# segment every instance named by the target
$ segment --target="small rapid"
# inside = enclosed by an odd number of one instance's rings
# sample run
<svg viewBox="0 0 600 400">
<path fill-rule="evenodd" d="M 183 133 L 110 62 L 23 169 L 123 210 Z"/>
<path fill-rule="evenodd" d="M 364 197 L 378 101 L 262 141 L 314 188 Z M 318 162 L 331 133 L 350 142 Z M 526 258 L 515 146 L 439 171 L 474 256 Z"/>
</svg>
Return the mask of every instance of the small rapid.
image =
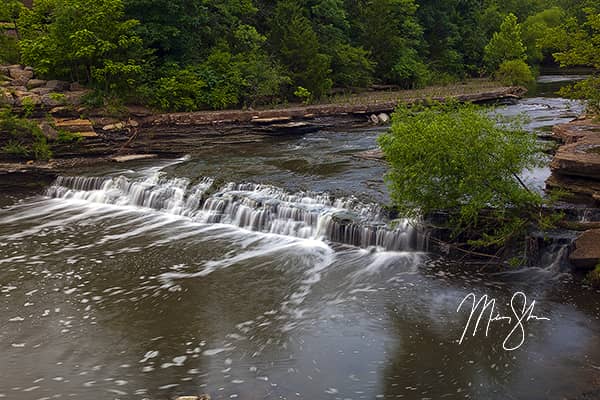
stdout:
<svg viewBox="0 0 600 400">
<path fill-rule="evenodd" d="M 153 168 L 145 171 L 138 178 L 122 175 L 99 177 L 61 176 L 48 188 L 46 195 L 54 199 L 72 200 L 125 207 L 134 207 L 187 218 L 196 223 L 209 224 L 224 224 L 247 230 L 306 239 L 315 239 L 364 248 L 376 248 L 388 251 L 422 250 L 426 247 L 422 236 L 418 232 L 413 221 L 405 219 L 391 221 L 385 210 L 376 204 L 365 204 L 354 197 L 337 198 L 326 193 L 306 192 L 291 193 L 275 186 L 251 183 L 229 183 L 219 186 L 213 178 L 205 177 L 193 181 L 187 178 L 172 178 L 160 169 Z"/>
</svg>

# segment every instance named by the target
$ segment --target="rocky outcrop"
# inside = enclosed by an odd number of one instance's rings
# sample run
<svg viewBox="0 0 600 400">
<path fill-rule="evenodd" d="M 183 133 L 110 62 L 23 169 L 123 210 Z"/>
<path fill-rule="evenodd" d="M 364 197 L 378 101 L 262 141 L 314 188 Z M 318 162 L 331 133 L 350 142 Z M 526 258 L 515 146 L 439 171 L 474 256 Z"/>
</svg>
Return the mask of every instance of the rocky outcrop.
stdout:
<svg viewBox="0 0 600 400">
<path fill-rule="evenodd" d="M 53 107 L 64 106 L 77 106 L 81 105 L 83 96 L 90 91 L 77 83 L 72 83 L 56 80 L 47 81 L 42 79 L 35 78 L 34 71 L 31 67 L 24 67 L 20 65 L 10 65 L 8 66 L 0 66 L 0 104 L 4 104 L 18 108 L 34 108 L 27 111 L 29 112 L 38 111 L 39 115 L 52 111 Z"/>
<path fill-rule="evenodd" d="M 594 229 L 584 232 L 575 242 L 575 250 L 570 255 L 570 261 L 575 268 L 582 269 L 594 269 L 600 262 L 600 229 Z"/>
<path fill-rule="evenodd" d="M 558 125 L 553 128 L 553 135 L 563 143 L 558 149 L 551 163 L 552 174 L 547 183 L 548 188 L 555 188 L 565 190 L 573 195 L 568 198 L 569 202 L 584 203 L 590 203 L 595 206 L 600 205 L 600 123 L 591 119 L 581 118 L 570 123 Z M 570 255 L 569 259 L 574 268 L 581 269 L 593 269 L 600 261 L 600 229 L 588 229 L 579 236 L 575 243 L 575 249 Z M 586 222 L 587 227 L 592 228 L 595 221 Z"/>
<path fill-rule="evenodd" d="M 590 119 L 579 119 L 567 124 L 556 125 L 552 133 L 563 142 L 557 151 L 551 163 L 552 175 L 547 184 L 551 187 L 564 189 L 580 197 L 584 197 L 589 201 L 600 203 L 600 124 Z"/>
</svg>

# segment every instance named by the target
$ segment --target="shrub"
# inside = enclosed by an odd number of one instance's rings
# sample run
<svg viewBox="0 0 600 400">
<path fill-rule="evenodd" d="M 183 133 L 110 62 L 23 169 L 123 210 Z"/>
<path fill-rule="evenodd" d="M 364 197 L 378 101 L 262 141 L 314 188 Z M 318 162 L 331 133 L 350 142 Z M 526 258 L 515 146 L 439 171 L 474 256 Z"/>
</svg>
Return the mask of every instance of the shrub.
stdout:
<svg viewBox="0 0 600 400">
<path fill-rule="evenodd" d="M 47 141 L 40 128 L 33 122 L 16 116 L 9 110 L 2 110 L 0 113 L 0 140 L 6 141 L 2 148 L 2 153 L 19 158 L 32 157 L 37 160 L 49 160 L 52 156 L 52 151 Z"/>
<path fill-rule="evenodd" d="M 530 84 L 534 81 L 534 76 L 530 67 L 522 60 L 509 60 L 501 63 L 499 68 L 494 75 L 496 79 L 506 85 L 521 85 L 526 86 Z"/>
<path fill-rule="evenodd" d="M 486 110 L 470 105 L 449 104 L 439 105 L 430 108 L 401 106 L 394 112 L 390 132 L 380 137 L 379 142 L 390 165 L 390 170 L 386 177 L 394 204 L 402 215 L 410 217 L 427 216 L 440 211 L 447 212 L 450 217 L 448 226 L 454 227 L 454 233 L 469 231 L 476 240 L 471 243 L 482 245 L 500 245 L 521 234 L 535 216 L 543 202 L 542 197 L 526 188 L 518 177 L 523 170 L 541 164 L 535 136 L 522 131 L 516 126 L 501 125 L 487 114 Z"/>
<path fill-rule="evenodd" d="M 596 76 L 580 81 L 572 85 L 561 88 L 559 92 L 560 95 L 571 98 L 581 99 L 586 101 L 586 106 L 588 113 L 597 115 L 600 114 L 600 76 Z"/>
<path fill-rule="evenodd" d="M 311 92 L 307 89 L 301 86 L 298 86 L 296 91 L 294 93 L 295 96 L 301 99 L 304 104 L 309 104 L 312 97 L 312 96 Z"/>
</svg>

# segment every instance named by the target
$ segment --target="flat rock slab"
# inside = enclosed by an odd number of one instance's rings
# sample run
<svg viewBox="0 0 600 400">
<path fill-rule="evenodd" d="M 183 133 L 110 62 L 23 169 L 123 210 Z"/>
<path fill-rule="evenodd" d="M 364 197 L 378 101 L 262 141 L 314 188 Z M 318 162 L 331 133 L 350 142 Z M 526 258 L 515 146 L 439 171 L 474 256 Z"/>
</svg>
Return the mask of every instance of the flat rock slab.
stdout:
<svg viewBox="0 0 600 400">
<path fill-rule="evenodd" d="M 600 262 L 600 229 L 593 229 L 584 232 L 575 242 L 575 251 L 572 252 L 570 256 L 570 260 L 574 267 L 580 269 L 594 269 Z"/>
<path fill-rule="evenodd" d="M 370 150 L 364 151 L 354 154 L 355 157 L 363 159 L 372 160 L 384 161 L 385 157 L 383 151 L 380 149 L 374 149 Z"/>
<path fill-rule="evenodd" d="M 86 119 L 55 119 L 55 126 L 59 129 L 67 131 L 72 133 L 76 133 L 84 137 L 96 137 L 98 136 L 94 129 L 91 121 Z"/>
<path fill-rule="evenodd" d="M 552 169 L 562 175 L 577 176 L 590 179 L 600 180 L 600 134 L 591 133 L 582 137 L 573 143 L 561 146 L 556 153 L 551 165 Z"/>
<path fill-rule="evenodd" d="M 600 135 L 600 125 L 588 119 L 578 119 L 580 120 L 575 120 L 569 123 L 555 125 L 552 130 L 552 134 L 566 144 L 574 143 L 585 137 L 595 133 Z"/>
<path fill-rule="evenodd" d="M 130 154 L 132 155 L 115 156 L 111 157 L 111 160 L 117 162 L 121 163 L 126 162 L 138 160 L 149 159 L 156 158 L 157 154 Z"/>
</svg>

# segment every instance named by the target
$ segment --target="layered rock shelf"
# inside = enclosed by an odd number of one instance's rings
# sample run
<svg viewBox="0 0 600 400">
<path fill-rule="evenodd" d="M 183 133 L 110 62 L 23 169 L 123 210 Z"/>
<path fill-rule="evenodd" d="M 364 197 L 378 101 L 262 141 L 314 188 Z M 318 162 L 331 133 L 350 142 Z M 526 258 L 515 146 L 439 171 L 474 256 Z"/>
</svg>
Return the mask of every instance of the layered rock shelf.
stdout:
<svg viewBox="0 0 600 400">
<path fill-rule="evenodd" d="M 563 143 L 558 149 L 551 164 L 552 175 L 548 182 L 548 186 L 564 189 L 572 193 L 582 200 L 586 200 L 596 205 L 600 205 L 600 121 L 596 121 L 586 118 L 582 118 L 567 124 L 561 124 L 554 127 L 553 134 Z"/>
<path fill-rule="evenodd" d="M 548 187 L 561 189 L 571 193 L 570 202 L 581 202 L 596 207 L 600 206 L 600 121 L 588 118 L 581 118 L 569 123 L 557 125 L 553 129 L 553 135 L 563 143 L 558 149 L 551 163 L 552 174 L 547 183 Z M 592 269 L 600 263 L 600 229 L 589 229 L 579 236 L 574 245 L 574 250 L 570 256 L 570 261 L 575 268 L 584 269 Z"/>
</svg>

